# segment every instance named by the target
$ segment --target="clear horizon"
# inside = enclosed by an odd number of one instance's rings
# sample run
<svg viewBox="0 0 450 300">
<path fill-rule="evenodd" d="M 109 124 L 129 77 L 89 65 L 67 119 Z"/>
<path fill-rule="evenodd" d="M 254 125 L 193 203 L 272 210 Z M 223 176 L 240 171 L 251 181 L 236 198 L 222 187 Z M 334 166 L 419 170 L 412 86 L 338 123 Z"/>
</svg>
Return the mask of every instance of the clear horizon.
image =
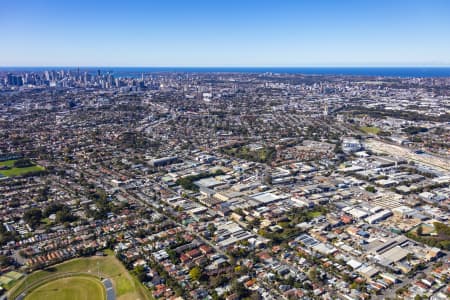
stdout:
<svg viewBox="0 0 450 300">
<path fill-rule="evenodd" d="M 287 69 L 292 68 L 358 68 L 450 68 L 450 64 L 448 65 L 306 65 L 292 66 L 288 65 L 284 66 L 276 65 L 259 65 L 255 66 L 237 65 L 225 66 L 217 65 L 205 66 L 189 65 L 185 66 L 177 65 L 173 66 L 165 65 L 160 66 L 156 65 L 132 65 L 128 66 L 112 65 L 78 65 L 28 65 L 24 66 L 12 65 L 1 65 L 0 69 L 17 68 L 23 69 L 24 68 L 202 68 L 206 69 L 211 68 L 211 69 L 218 68 L 251 68 L 255 69 L 262 68 L 260 69 L 271 68 L 283 68 Z"/>
<path fill-rule="evenodd" d="M 110 67 L 164 67 L 229 68 L 344 67 L 450 67 L 450 39 L 446 38 L 450 29 L 450 2 L 444 0 L 350 1 L 281 1 L 251 0 L 207 1 L 203 0 L 187 1 L 176 0 L 160 1 L 92 1 L 82 0 L 74 2 L 45 0 L 39 1 L 10 1 L 3 3 L 0 13 L 0 30 L 3 45 L 0 49 L 0 67 L 53 67 L 57 66 Z"/>
</svg>

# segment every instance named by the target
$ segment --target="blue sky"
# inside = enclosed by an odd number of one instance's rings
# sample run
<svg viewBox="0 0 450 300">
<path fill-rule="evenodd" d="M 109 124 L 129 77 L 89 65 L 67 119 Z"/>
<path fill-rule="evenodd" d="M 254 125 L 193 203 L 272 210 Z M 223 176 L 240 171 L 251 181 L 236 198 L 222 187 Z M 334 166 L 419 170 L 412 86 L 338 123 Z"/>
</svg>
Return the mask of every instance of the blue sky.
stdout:
<svg viewBox="0 0 450 300">
<path fill-rule="evenodd" d="M 450 65 L 450 1 L 446 0 L 354 0 L 329 1 L 319 0 L 266 1 L 262 0 L 191 0 L 138 1 L 92 0 L 61 0 L 55 1 L 39 0 L 0 0 L 0 66 L 325 66 Z"/>
</svg>

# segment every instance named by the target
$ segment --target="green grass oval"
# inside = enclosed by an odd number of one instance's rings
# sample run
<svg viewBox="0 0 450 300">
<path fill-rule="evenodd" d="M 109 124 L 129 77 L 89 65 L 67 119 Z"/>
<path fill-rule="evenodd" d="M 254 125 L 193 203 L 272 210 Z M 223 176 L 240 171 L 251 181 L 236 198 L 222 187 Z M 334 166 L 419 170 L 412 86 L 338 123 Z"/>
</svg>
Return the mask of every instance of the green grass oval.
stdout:
<svg viewBox="0 0 450 300">
<path fill-rule="evenodd" d="M 25 300 L 100 300 L 104 300 L 106 297 L 105 289 L 103 285 L 99 280 L 89 276 L 72 276 L 53 280 L 34 289 L 25 297 Z"/>
</svg>

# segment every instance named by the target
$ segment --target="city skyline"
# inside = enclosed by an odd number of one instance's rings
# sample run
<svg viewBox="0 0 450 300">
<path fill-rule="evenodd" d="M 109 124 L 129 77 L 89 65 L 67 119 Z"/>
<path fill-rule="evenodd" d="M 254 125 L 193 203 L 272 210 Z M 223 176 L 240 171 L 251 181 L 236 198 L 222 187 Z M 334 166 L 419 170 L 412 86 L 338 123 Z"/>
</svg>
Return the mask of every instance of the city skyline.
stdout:
<svg viewBox="0 0 450 300">
<path fill-rule="evenodd" d="M 444 38 L 450 27 L 450 3 L 443 1 L 397 1 L 393 3 L 386 1 L 369 2 L 349 1 L 342 3 L 335 1 L 325 1 L 318 3 L 310 1 L 284 1 L 281 5 L 272 1 L 247 1 L 243 3 L 236 1 L 217 2 L 197 1 L 188 2 L 176 1 L 137 1 L 125 5 L 116 1 L 61 3 L 57 1 L 44 1 L 39 3 L 27 2 L 4 2 L 0 17 L 0 30 L 3 40 L 0 52 L 0 66 L 73 66 L 124 67 L 143 66 L 166 67 L 246 67 L 373 66 L 444 66 L 450 64 L 450 41 Z"/>
</svg>

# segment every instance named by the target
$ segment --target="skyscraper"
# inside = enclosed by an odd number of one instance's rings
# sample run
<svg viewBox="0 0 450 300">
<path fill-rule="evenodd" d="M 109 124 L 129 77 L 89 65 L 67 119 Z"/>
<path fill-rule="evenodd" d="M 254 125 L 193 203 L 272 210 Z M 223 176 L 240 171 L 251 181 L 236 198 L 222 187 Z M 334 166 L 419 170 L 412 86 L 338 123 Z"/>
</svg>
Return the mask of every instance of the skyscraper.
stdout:
<svg viewBox="0 0 450 300">
<path fill-rule="evenodd" d="M 8 74 L 7 75 L 7 83 L 8 85 L 17 86 L 22 86 L 23 84 L 23 79 L 21 75 L 15 75 L 10 73 Z"/>
</svg>

